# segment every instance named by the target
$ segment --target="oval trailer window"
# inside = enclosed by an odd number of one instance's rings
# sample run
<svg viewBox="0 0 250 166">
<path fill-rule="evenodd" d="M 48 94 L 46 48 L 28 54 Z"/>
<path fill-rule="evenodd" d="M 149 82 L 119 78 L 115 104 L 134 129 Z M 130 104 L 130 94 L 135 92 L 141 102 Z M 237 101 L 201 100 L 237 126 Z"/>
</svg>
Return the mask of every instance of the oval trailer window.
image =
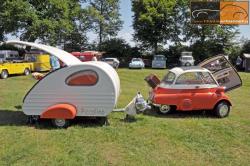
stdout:
<svg viewBox="0 0 250 166">
<path fill-rule="evenodd" d="M 86 70 L 84 71 L 80 71 L 73 74 L 69 76 L 66 80 L 66 84 L 70 86 L 92 86 L 96 84 L 98 80 L 98 77 L 96 72 L 90 70 Z"/>
</svg>

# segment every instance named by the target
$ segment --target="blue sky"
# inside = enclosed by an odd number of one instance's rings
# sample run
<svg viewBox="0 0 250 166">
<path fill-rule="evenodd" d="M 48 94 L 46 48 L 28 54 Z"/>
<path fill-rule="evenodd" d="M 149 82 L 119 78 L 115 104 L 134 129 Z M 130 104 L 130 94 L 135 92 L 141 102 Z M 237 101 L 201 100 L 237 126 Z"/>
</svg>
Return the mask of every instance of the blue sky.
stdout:
<svg viewBox="0 0 250 166">
<path fill-rule="evenodd" d="M 120 8 L 121 18 L 124 22 L 122 30 L 119 32 L 118 36 L 123 38 L 128 42 L 133 45 L 135 44 L 132 41 L 133 28 L 132 27 L 132 18 L 133 14 L 131 10 L 131 1 L 129 0 L 121 0 Z M 250 25 L 241 25 L 239 26 L 240 36 L 238 37 L 244 36 L 246 38 L 250 39 Z M 92 41 L 95 38 L 93 34 L 92 34 L 89 36 Z"/>
</svg>

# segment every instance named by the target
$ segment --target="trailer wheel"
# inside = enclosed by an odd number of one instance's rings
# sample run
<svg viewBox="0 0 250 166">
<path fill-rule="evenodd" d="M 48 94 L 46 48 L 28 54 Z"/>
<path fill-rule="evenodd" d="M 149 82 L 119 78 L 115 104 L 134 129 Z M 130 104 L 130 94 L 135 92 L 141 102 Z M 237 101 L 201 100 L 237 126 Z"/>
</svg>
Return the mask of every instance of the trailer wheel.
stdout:
<svg viewBox="0 0 250 166">
<path fill-rule="evenodd" d="M 6 70 L 2 70 L 1 74 L 1 78 L 4 79 L 6 79 L 8 76 L 8 71 Z"/>
<path fill-rule="evenodd" d="M 54 127 L 55 126 L 57 128 L 67 128 L 69 125 L 69 120 L 65 119 L 52 119 L 52 123 Z"/>
<path fill-rule="evenodd" d="M 223 101 L 219 103 L 215 108 L 215 112 L 217 117 L 219 118 L 223 118 L 228 116 L 230 112 L 230 106 L 228 102 Z"/>
<path fill-rule="evenodd" d="M 24 76 L 25 74 L 26 76 L 30 74 L 30 70 L 27 68 L 25 68 L 24 72 Z"/>
<path fill-rule="evenodd" d="M 103 126 L 103 125 L 108 126 L 109 124 L 107 117 L 97 117 L 97 120 L 99 124 Z"/>
</svg>

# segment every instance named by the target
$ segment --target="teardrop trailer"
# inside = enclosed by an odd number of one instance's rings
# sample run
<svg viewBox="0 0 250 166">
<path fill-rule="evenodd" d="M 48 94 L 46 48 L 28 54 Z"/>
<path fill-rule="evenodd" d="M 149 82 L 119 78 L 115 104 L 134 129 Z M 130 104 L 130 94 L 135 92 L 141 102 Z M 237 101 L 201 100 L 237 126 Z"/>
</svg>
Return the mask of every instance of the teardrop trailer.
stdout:
<svg viewBox="0 0 250 166">
<path fill-rule="evenodd" d="M 167 114 L 174 110 L 182 111 L 203 110 L 213 110 L 216 115 L 220 118 L 223 118 L 229 115 L 231 105 L 229 97 L 224 93 L 239 87 L 242 85 L 242 81 L 236 70 L 225 57 L 221 55 L 206 60 L 199 64 L 199 66 L 193 67 L 178 67 L 171 69 L 161 81 L 154 75 L 152 74 L 145 78 L 145 79 L 152 88 L 149 94 L 148 101 L 157 112 L 161 114 Z"/>
<path fill-rule="evenodd" d="M 22 107 L 24 114 L 28 115 L 30 120 L 45 119 L 51 119 L 53 124 L 57 127 L 62 128 L 69 126 L 69 121 L 77 117 L 94 117 L 105 120 L 109 113 L 113 111 L 118 99 L 120 91 L 120 81 L 117 72 L 109 65 L 103 62 L 82 62 L 77 58 L 70 54 L 62 50 L 53 47 L 40 44 L 18 41 L 7 41 L 6 44 L 30 46 L 44 51 L 56 57 L 66 64 L 66 67 L 61 68 L 50 73 L 45 76 L 34 85 L 28 92 L 24 98 Z"/>
</svg>

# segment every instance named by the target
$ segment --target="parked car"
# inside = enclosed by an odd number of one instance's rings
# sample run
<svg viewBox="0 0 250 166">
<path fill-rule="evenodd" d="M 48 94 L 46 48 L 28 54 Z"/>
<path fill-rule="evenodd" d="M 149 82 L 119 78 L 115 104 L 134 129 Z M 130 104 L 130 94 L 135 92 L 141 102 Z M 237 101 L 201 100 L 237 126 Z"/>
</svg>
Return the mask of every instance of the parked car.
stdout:
<svg viewBox="0 0 250 166">
<path fill-rule="evenodd" d="M 129 64 L 129 68 L 140 68 L 141 69 L 145 67 L 145 65 L 142 59 L 140 58 L 133 58 Z"/>
<path fill-rule="evenodd" d="M 49 71 L 51 68 L 50 59 L 50 55 L 44 52 L 27 52 L 24 57 L 24 61 L 27 62 L 31 63 L 31 61 L 33 65 L 31 67 L 31 71 L 39 72 L 44 71 Z"/>
<path fill-rule="evenodd" d="M 92 61 L 94 56 L 98 56 L 99 59 L 101 57 L 101 53 L 97 51 L 85 51 L 83 52 L 71 52 L 71 54 L 79 59 L 83 62 L 90 61 Z"/>
<path fill-rule="evenodd" d="M 195 61 L 192 55 L 192 52 L 182 52 L 181 56 L 179 60 L 181 64 L 181 66 L 193 66 Z"/>
<path fill-rule="evenodd" d="M 0 62 L 13 61 L 18 61 L 22 59 L 20 58 L 19 55 L 18 51 L 6 50 L 0 50 Z"/>
<path fill-rule="evenodd" d="M 243 84 L 242 83 L 241 79 L 237 72 L 230 63 L 224 56 L 219 56 L 214 58 L 206 60 L 197 66 L 193 67 L 176 67 L 170 70 L 160 82 L 157 77 L 153 76 L 149 76 L 145 79 L 152 88 L 150 92 L 149 99 L 150 102 L 157 111 L 162 114 L 166 114 L 174 110 L 184 111 L 199 110 L 213 110 L 220 119 L 229 115 L 231 103 L 228 96 L 224 93 L 239 87 Z M 222 66 L 214 70 L 209 70 L 214 63 L 220 64 Z"/>
<path fill-rule="evenodd" d="M 0 64 L 0 78 L 5 79 L 10 75 L 17 74 L 21 74 L 28 75 L 30 74 L 32 69 L 33 63 L 28 63 L 28 62 L 26 63 L 4 63 Z"/>
<path fill-rule="evenodd" d="M 114 68 L 118 68 L 120 63 L 120 61 L 116 58 L 104 58 L 104 62 L 108 63 L 110 65 Z"/>
<path fill-rule="evenodd" d="M 166 59 L 164 55 L 154 55 L 154 57 L 152 63 L 152 68 L 166 68 Z"/>
</svg>

